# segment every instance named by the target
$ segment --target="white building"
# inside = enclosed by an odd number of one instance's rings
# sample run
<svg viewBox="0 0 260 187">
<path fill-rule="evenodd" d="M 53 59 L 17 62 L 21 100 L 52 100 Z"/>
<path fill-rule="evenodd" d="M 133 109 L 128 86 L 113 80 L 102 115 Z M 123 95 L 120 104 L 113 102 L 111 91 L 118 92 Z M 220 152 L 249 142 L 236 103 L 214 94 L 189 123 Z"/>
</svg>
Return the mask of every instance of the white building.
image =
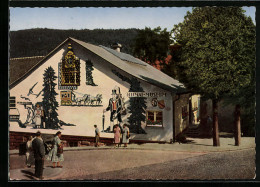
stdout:
<svg viewBox="0 0 260 187">
<path fill-rule="evenodd" d="M 57 84 L 55 88 L 57 93 L 56 100 L 59 104 L 57 112 L 58 118 L 66 123 L 74 124 L 76 126 L 61 126 L 62 135 L 89 136 L 94 136 L 94 130 L 93 125 L 97 123 L 98 129 L 103 130 L 103 110 L 107 108 L 112 92 L 114 88 L 119 89 L 124 99 L 125 115 L 122 115 L 122 123 L 128 123 L 128 118 L 130 114 L 127 108 L 129 105 L 129 97 L 138 95 L 129 92 L 130 85 L 127 81 L 123 81 L 121 77 L 132 78 L 137 78 L 144 91 L 147 106 L 146 111 L 146 120 L 142 125 L 147 134 L 133 134 L 130 138 L 143 140 L 164 141 L 168 142 L 187 127 L 189 123 L 189 103 L 190 95 L 186 93 L 183 85 L 179 82 L 146 63 L 127 54 L 106 47 L 89 44 L 72 38 L 68 38 L 41 60 L 26 73 L 10 84 L 10 126 L 9 130 L 13 132 L 35 132 L 38 130 L 33 127 L 33 108 L 37 102 L 41 103 L 43 98 L 42 94 L 43 84 L 43 75 L 47 67 L 52 67 L 57 77 L 55 83 Z M 110 126 L 110 111 L 104 113 L 104 129 Z M 42 133 L 53 134 L 58 130 L 54 129 L 41 129 Z M 11 118 L 16 116 L 24 125 L 26 122 L 27 128 L 22 128 L 18 125 L 17 120 Z M 86 73 L 86 63 L 92 73 L 93 82 L 90 81 L 88 71 Z M 101 137 L 113 137 L 113 133 L 101 133 Z"/>
</svg>

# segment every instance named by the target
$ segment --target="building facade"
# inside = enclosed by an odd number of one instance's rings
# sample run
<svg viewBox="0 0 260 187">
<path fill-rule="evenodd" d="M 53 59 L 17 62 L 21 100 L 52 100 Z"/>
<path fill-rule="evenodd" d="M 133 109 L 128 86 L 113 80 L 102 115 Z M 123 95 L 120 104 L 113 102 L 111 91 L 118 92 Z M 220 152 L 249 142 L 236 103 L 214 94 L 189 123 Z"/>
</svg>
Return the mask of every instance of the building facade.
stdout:
<svg viewBox="0 0 260 187">
<path fill-rule="evenodd" d="M 139 134 L 133 133 L 131 138 L 139 140 L 162 141 L 170 142 L 178 134 L 182 132 L 190 123 L 189 107 L 190 101 L 190 94 L 186 93 L 184 86 L 182 84 L 146 63 L 127 54 L 122 53 L 117 50 L 112 49 L 101 46 L 97 46 L 80 41 L 69 37 L 49 54 L 41 60 L 26 73 L 10 84 L 10 108 L 9 112 L 10 116 L 10 125 L 9 130 L 13 132 L 26 132 L 30 133 L 35 132 L 40 128 L 42 133 L 53 134 L 59 129 L 63 135 L 88 136 L 94 136 L 94 130 L 93 125 L 96 124 L 100 130 L 107 130 L 111 125 L 110 99 L 116 94 L 117 101 L 120 100 L 120 104 L 111 106 L 120 109 L 112 118 L 113 123 L 129 124 L 131 98 L 144 98 L 145 103 L 144 112 L 145 120 L 140 124 L 147 134 Z M 46 114 L 50 115 L 50 111 L 43 110 L 45 89 L 50 79 L 46 74 L 48 68 L 53 70 L 57 78 L 52 80 L 55 84 L 53 88 L 57 94 L 55 96 L 58 106 L 56 109 L 59 121 L 58 127 L 46 127 L 43 122 L 49 117 Z M 112 138 L 114 133 L 102 132 L 100 136 Z M 138 86 L 144 91 L 131 91 L 135 85 L 134 81 L 137 81 Z M 41 124 L 37 124 L 37 114 L 41 119 Z M 39 113 L 42 109 L 44 114 Z M 120 112 L 121 120 L 118 116 Z"/>
</svg>

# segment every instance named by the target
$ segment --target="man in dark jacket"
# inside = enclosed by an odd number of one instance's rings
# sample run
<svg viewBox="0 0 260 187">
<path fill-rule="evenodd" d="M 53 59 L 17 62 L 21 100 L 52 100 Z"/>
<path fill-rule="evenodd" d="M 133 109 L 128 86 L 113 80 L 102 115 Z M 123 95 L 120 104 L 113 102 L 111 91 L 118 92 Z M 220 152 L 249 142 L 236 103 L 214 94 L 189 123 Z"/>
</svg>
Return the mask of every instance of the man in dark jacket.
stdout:
<svg viewBox="0 0 260 187">
<path fill-rule="evenodd" d="M 42 176 L 43 174 L 44 159 L 45 153 L 45 149 L 43 141 L 41 137 L 41 132 L 39 131 L 37 131 L 36 136 L 32 142 L 32 146 L 34 154 L 35 162 L 35 176 L 40 179 L 41 179 L 45 178 Z"/>
</svg>

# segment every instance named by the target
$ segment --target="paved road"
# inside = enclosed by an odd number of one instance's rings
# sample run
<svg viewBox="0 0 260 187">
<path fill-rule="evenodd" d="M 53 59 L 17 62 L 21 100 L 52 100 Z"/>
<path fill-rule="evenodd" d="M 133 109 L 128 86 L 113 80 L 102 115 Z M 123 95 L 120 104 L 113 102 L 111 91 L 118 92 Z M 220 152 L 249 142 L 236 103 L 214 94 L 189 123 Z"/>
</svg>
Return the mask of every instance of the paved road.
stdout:
<svg viewBox="0 0 260 187">
<path fill-rule="evenodd" d="M 109 149 L 107 150 L 92 150 L 70 151 L 64 152 L 65 162 L 62 163 L 64 167 L 59 175 L 47 178 L 46 179 L 72 180 L 75 179 L 85 180 L 100 179 L 110 180 L 119 179 L 125 180 L 130 179 L 163 179 L 161 180 L 171 179 L 250 179 L 254 178 L 255 168 L 255 153 L 254 149 L 250 149 L 237 151 L 204 153 L 167 151 L 149 150 Z M 24 156 L 12 155 L 10 157 L 10 164 L 11 174 L 13 169 L 24 168 Z M 52 166 L 50 161 L 45 161 L 45 167 Z"/>
<path fill-rule="evenodd" d="M 193 157 L 186 158 L 154 164 L 115 171 L 77 177 L 77 179 L 106 179 L 104 180 L 120 179 L 124 180 L 131 179 L 149 179 L 154 180 L 159 179 L 164 180 L 185 179 L 183 180 L 194 179 L 206 180 L 217 179 L 253 179 L 255 176 L 255 152 L 253 148 L 249 150 L 237 151 L 216 153 L 212 153 L 204 155 Z"/>
</svg>

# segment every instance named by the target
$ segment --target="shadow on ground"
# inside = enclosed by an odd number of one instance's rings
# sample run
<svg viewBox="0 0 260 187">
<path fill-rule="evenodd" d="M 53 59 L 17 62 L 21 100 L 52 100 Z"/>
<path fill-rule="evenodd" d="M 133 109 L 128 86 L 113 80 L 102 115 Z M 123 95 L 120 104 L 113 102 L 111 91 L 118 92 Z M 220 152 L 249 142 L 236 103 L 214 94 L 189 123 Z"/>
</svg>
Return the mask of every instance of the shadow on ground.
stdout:
<svg viewBox="0 0 260 187">
<path fill-rule="evenodd" d="M 34 179 L 34 173 L 30 171 L 26 170 L 21 170 L 22 173 L 26 175 L 23 175 L 31 179 Z"/>
</svg>

